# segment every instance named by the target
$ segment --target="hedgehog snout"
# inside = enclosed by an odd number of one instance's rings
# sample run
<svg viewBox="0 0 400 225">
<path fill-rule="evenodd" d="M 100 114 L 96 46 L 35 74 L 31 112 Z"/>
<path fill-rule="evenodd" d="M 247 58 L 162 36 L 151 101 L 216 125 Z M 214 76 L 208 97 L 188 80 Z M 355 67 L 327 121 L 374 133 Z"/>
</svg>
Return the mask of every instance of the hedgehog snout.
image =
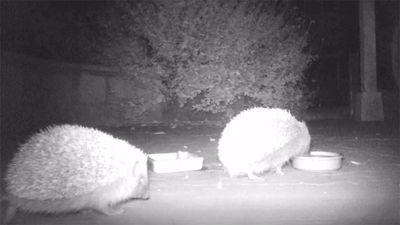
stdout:
<svg viewBox="0 0 400 225">
<path fill-rule="evenodd" d="M 149 184 L 147 175 L 144 175 L 139 177 L 138 182 L 136 193 L 136 197 L 141 199 L 148 200 L 150 198 L 149 189 Z"/>
<path fill-rule="evenodd" d="M 136 187 L 133 194 L 135 198 L 144 199 L 149 199 L 149 182 L 148 175 L 147 160 L 145 161 L 138 161 L 135 166 L 133 175 L 135 180 L 136 180 Z"/>
</svg>

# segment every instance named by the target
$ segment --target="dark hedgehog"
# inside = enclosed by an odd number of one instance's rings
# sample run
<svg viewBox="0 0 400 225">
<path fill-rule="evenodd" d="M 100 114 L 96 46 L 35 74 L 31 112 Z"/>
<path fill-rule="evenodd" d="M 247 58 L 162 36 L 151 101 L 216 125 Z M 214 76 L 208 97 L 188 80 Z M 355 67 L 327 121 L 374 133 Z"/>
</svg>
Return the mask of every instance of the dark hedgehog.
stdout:
<svg viewBox="0 0 400 225">
<path fill-rule="evenodd" d="M 115 206 L 121 202 L 133 198 L 148 199 L 147 155 L 127 142 L 95 129 L 74 125 L 63 125 L 50 127 L 30 137 L 26 143 L 22 144 L 8 166 L 5 177 L 6 185 L 6 193 L 5 200 L 9 202 L 4 219 L 6 223 L 12 219 L 17 209 L 29 212 L 50 213 L 62 213 L 87 209 L 93 209 L 108 215 L 117 214 L 123 211 Z"/>
<path fill-rule="evenodd" d="M 282 174 L 281 168 L 292 158 L 296 156 L 305 154 L 309 151 L 310 141 L 311 140 L 306 123 L 297 121 L 288 111 L 277 108 L 261 108 L 257 107 L 241 112 L 230 121 L 223 130 L 218 146 L 218 155 L 219 159 L 231 177 L 246 175 L 252 179 L 261 179 L 256 175 L 268 171 L 273 170 Z"/>
</svg>

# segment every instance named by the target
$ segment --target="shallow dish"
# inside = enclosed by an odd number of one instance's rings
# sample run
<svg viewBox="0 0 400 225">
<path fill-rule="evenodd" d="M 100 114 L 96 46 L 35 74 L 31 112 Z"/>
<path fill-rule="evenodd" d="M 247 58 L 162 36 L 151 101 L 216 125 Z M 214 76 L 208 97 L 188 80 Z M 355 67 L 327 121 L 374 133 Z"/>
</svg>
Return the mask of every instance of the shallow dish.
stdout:
<svg viewBox="0 0 400 225">
<path fill-rule="evenodd" d="M 308 155 L 300 156 L 296 157 L 292 159 L 292 166 L 295 168 L 300 170 L 313 171 L 319 172 L 320 171 L 329 171 L 336 170 L 340 169 L 342 165 L 343 155 L 339 154 L 340 153 L 321 151 L 311 151 Z"/>
<path fill-rule="evenodd" d="M 181 151 L 176 152 L 168 153 L 149 154 L 149 165 L 153 172 L 158 173 L 167 173 L 176 172 L 189 171 L 198 170 L 202 169 L 203 165 L 204 158 L 194 154 L 187 152 Z"/>
</svg>

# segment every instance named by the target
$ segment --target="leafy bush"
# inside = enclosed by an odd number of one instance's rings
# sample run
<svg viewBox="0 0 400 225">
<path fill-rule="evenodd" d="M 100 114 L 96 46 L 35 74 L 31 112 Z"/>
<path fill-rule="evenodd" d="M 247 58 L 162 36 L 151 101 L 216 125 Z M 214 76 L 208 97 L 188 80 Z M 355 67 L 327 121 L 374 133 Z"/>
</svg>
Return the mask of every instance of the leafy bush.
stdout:
<svg viewBox="0 0 400 225">
<path fill-rule="evenodd" d="M 294 111 L 304 110 L 308 106 L 311 93 L 304 84 L 304 71 L 312 60 L 313 56 L 303 51 L 307 46 L 307 33 L 305 21 L 291 10 L 288 5 L 280 1 L 234 1 L 212 0 L 198 1 L 194 0 L 184 1 L 175 0 L 167 1 L 153 1 L 151 8 L 141 8 L 147 15 L 143 31 L 156 53 L 156 57 L 169 63 L 169 68 L 163 67 L 166 74 L 170 74 L 167 84 L 173 98 L 176 98 L 181 107 L 190 102 L 195 110 L 217 113 L 222 112 L 229 117 L 237 111 L 250 106 L 257 105 L 288 108 Z"/>
<path fill-rule="evenodd" d="M 97 60 L 106 65 L 119 67 L 121 70 L 121 75 L 126 81 L 126 85 L 133 88 L 127 92 L 131 93 L 123 99 L 125 102 L 124 107 L 128 109 L 130 116 L 134 118 L 142 115 L 149 111 L 159 104 L 166 103 L 169 93 L 164 82 L 165 76 L 163 70 L 160 70 L 160 65 L 154 62 L 155 58 L 152 52 L 152 49 L 147 38 L 143 36 L 143 18 L 145 18 L 138 7 L 138 1 L 129 1 L 119 0 L 106 2 L 108 6 L 108 10 L 99 12 L 94 16 L 101 37 L 101 41 L 96 43 L 97 49 L 101 49 L 104 51 L 97 56 Z"/>
<path fill-rule="evenodd" d="M 191 105 L 194 109 L 202 112 L 223 113 L 229 117 L 237 111 L 254 105 L 281 107 L 297 111 L 301 111 L 309 106 L 312 93 L 304 83 L 304 71 L 314 57 L 305 51 L 307 44 L 307 24 L 285 0 L 273 0 L 267 1 L 249 0 L 116 0 L 114 1 L 101 1 L 89 4 L 74 3 L 70 10 L 64 10 L 71 3 L 61 3 L 9 4 L 19 10 L 7 10 L 14 12 L 43 13 L 31 23 L 27 23 L 23 20 L 11 20 L 7 29 L 14 32 L 4 32 L 7 42 L 21 36 L 17 31 L 25 31 L 24 27 L 32 27 L 28 34 L 41 33 L 36 30 L 52 30 L 40 36 L 26 35 L 34 45 L 45 46 L 49 55 L 77 59 L 121 67 L 126 75 L 132 77 L 148 87 L 146 94 L 138 93 L 138 99 L 130 99 L 129 102 L 146 104 L 130 104 L 136 109 L 139 115 L 154 105 L 168 101 L 176 101 L 180 107 Z M 17 48 L 27 48 L 17 43 L 8 45 Z M 46 22 L 50 17 L 55 23 Z M 34 40 L 46 40 L 37 44 Z M 20 24 L 13 30 L 14 24 Z M 53 27 L 62 27 L 53 31 Z M 54 12 L 54 5 L 59 5 Z M 97 53 L 101 57 L 93 57 Z"/>
<path fill-rule="evenodd" d="M 148 84 L 158 93 L 162 93 L 165 101 L 170 100 L 177 101 L 180 107 L 190 104 L 196 111 L 222 113 L 229 117 L 238 111 L 251 106 L 265 106 L 286 108 L 296 112 L 306 109 L 309 105 L 312 92 L 307 89 L 304 80 L 304 71 L 313 59 L 312 55 L 304 51 L 307 46 L 307 23 L 284 1 L 228 0 L 206 0 L 202 1 L 194 0 L 155 0 L 151 1 L 116 1 L 111 14 L 118 17 L 108 17 L 104 22 L 107 33 L 111 35 L 105 42 L 106 55 L 118 64 L 128 73 Z M 147 101 L 159 101 L 159 96 L 149 95 Z"/>
</svg>

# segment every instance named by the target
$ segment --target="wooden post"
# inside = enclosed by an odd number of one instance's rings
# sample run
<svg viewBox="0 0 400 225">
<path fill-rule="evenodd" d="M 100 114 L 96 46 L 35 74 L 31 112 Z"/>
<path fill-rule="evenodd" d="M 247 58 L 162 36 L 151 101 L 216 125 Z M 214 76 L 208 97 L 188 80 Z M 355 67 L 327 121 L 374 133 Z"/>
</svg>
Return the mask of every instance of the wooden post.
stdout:
<svg viewBox="0 0 400 225">
<path fill-rule="evenodd" d="M 359 0 L 359 13 L 360 35 L 360 64 L 361 86 L 361 92 L 356 95 L 355 102 L 355 119 L 361 121 L 384 121 L 382 98 L 381 93 L 377 91 L 377 81 L 376 58 L 376 48 L 375 25 L 375 4 L 374 0 Z"/>
<path fill-rule="evenodd" d="M 349 53 L 348 58 L 348 65 L 349 85 L 349 93 L 350 113 L 350 117 L 354 119 L 355 117 L 355 103 L 356 95 L 360 90 L 360 70 L 359 72 L 360 65 L 359 58 L 359 54 L 358 52 L 356 53 Z"/>
<path fill-rule="evenodd" d="M 398 13 L 397 24 L 394 30 L 392 38 L 392 72 L 397 84 L 397 85 L 400 90 L 400 3 L 398 3 Z"/>
<path fill-rule="evenodd" d="M 392 73 L 396 81 L 399 92 L 398 100 L 397 102 L 399 110 L 399 130 L 400 128 L 400 3 L 396 3 L 398 4 L 397 10 L 397 24 L 394 29 L 391 46 L 392 52 Z"/>
</svg>

